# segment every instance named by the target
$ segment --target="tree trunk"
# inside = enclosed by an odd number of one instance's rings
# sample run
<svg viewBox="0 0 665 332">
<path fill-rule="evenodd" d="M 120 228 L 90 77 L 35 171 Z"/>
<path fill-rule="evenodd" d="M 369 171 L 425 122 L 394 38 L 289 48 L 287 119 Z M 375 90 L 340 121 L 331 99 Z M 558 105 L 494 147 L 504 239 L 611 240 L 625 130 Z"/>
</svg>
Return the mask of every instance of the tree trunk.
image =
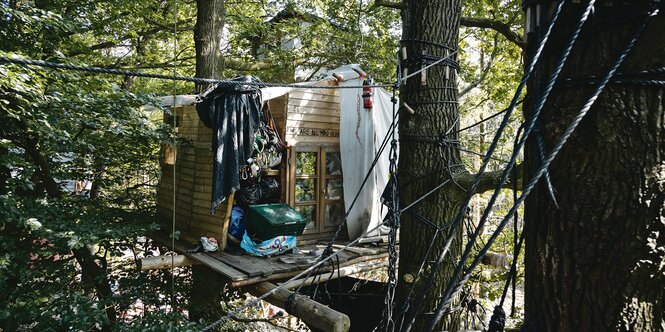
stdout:
<svg viewBox="0 0 665 332">
<path fill-rule="evenodd" d="M 189 319 L 192 321 L 197 321 L 201 319 L 205 321 L 216 321 L 227 312 L 222 308 L 222 303 L 228 303 L 230 298 L 230 294 L 225 294 L 225 284 L 218 273 L 205 266 L 198 265 L 192 267 L 192 287 L 190 291 L 189 308 Z"/>
<path fill-rule="evenodd" d="M 414 116 L 405 111 L 400 114 L 400 155 L 398 180 L 400 191 L 400 206 L 406 206 L 454 174 L 464 172 L 458 149 L 421 141 L 418 137 L 434 139 L 449 131 L 455 131 L 458 127 L 458 91 L 456 81 L 456 73 L 453 69 L 437 65 L 427 70 L 426 85 L 421 84 L 421 75 L 414 75 L 401 90 L 400 98 L 415 110 Z M 447 45 L 457 50 L 461 0 L 430 0 L 426 1 L 406 0 L 402 11 L 402 46 L 406 47 L 408 58 L 414 58 L 423 54 L 444 57 L 451 52 L 439 45 Z M 401 218 L 399 266 L 397 293 L 397 313 L 419 293 L 430 269 L 431 264 L 442 250 L 448 230 L 433 239 L 436 230 L 416 219 L 412 213 L 404 213 Z M 449 222 L 459 210 L 464 193 L 454 185 L 450 184 L 412 209 L 440 226 Z M 434 309 L 442 292 L 452 273 L 456 259 L 460 253 L 461 232 L 454 233 L 455 239 L 444 264 L 436 276 L 432 288 L 428 289 L 423 309 L 417 315 L 412 331 L 423 331 L 431 318 L 428 314 Z M 452 331 L 459 328 L 459 316 L 446 320 L 438 327 Z M 420 64 L 406 67 L 411 74 L 420 69 Z M 424 268 L 419 270 L 424 258 Z M 448 138 L 457 139 L 457 135 Z"/>
<path fill-rule="evenodd" d="M 221 44 L 225 17 L 224 0 L 197 0 L 197 20 L 194 32 L 194 36 L 196 55 L 196 77 L 209 78 L 221 78 L 224 60 L 221 50 Z M 229 299 L 224 292 L 224 286 L 217 273 L 204 266 L 193 266 L 192 271 L 192 286 L 189 299 L 189 319 L 195 321 L 201 318 L 211 321 L 216 320 L 225 313 L 222 303 Z M 197 84 L 196 89 L 199 93 L 208 86 L 207 84 Z"/>
<path fill-rule="evenodd" d="M 526 202 L 525 221 L 526 242 L 525 267 L 525 326 L 532 331 L 665 331 L 665 270 L 665 99 L 663 87 L 609 84 L 552 164 L 550 170 L 552 183 L 558 194 L 558 209 L 548 195 L 546 186 L 540 183 L 538 189 Z M 608 9 L 619 10 L 625 18 L 638 6 L 598 1 L 596 9 L 562 73 L 562 77 L 603 75 L 623 50 L 637 27 L 644 22 L 645 17 L 602 25 Z M 544 108 L 540 124 L 547 149 L 551 148 L 589 97 L 595 85 L 572 85 L 556 87 Z M 665 65 L 665 16 L 661 15 L 652 20 L 636 47 L 620 68 L 620 72 L 633 72 Z M 586 3 L 576 5 L 569 3 L 562 14 L 562 22 L 554 27 L 552 39 L 559 43 L 547 47 L 540 75 L 543 81 L 547 79 Z M 527 143 L 527 169 L 534 170 L 538 165 L 536 143 L 532 140 Z M 530 97 L 525 105 L 532 105 L 539 86 L 535 79 L 529 85 Z M 529 47 L 534 48 L 535 36 L 530 36 Z M 525 106 L 526 117 L 532 111 Z"/>
<path fill-rule="evenodd" d="M 224 62 L 221 48 L 225 18 L 225 0 L 196 0 L 197 6 L 197 20 L 194 32 L 194 36 L 196 55 L 196 77 L 209 78 L 221 78 Z M 197 93 L 206 88 L 207 84 L 197 84 Z"/>
</svg>

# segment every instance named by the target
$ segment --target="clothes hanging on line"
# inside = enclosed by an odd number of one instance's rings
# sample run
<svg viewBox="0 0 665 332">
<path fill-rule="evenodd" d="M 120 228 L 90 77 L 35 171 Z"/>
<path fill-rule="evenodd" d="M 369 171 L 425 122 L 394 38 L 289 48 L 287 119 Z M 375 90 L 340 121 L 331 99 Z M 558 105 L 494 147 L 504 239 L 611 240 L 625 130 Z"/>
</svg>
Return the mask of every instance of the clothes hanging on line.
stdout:
<svg viewBox="0 0 665 332">
<path fill-rule="evenodd" d="M 262 98 L 260 90 L 256 87 L 256 83 L 260 82 L 256 77 L 245 76 L 232 79 L 236 81 L 247 82 L 249 85 L 215 85 L 200 95 L 200 102 L 195 106 L 199 117 L 206 126 L 212 129 L 213 173 L 211 204 L 211 214 L 215 213 L 216 208 L 225 200 L 228 195 L 240 188 L 240 170 L 252 155 L 254 149 L 255 133 L 259 127 Z"/>
</svg>

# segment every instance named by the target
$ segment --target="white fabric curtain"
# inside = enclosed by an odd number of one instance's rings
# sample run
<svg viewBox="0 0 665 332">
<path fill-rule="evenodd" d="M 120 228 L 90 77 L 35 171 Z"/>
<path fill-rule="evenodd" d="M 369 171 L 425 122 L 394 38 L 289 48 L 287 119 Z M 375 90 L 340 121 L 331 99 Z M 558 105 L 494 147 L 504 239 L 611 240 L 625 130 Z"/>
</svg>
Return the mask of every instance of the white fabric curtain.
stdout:
<svg viewBox="0 0 665 332">
<path fill-rule="evenodd" d="M 360 187 L 386 135 L 390 133 L 393 114 L 392 110 L 391 93 L 381 88 L 373 88 L 373 109 L 367 110 L 363 107 L 362 88 L 356 89 L 340 89 L 340 148 L 342 159 L 345 208 L 348 209 Z M 389 167 L 390 137 L 388 142 L 377 163 L 370 175 L 347 219 L 347 226 L 350 240 L 358 238 L 366 231 L 374 228 L 381 223 L 387 211 L 382 205 L 380 198 L 389 179 Z M 342 71 L 343 67 L 334 71 L 345 74 L 346 80 L 339 85 L 346 86 L 362 85 L 362 81 L 355 72 Z M 381 235 L 386 229 L 385 227 L 366 235 L 371 236 Z"/>
</svg>

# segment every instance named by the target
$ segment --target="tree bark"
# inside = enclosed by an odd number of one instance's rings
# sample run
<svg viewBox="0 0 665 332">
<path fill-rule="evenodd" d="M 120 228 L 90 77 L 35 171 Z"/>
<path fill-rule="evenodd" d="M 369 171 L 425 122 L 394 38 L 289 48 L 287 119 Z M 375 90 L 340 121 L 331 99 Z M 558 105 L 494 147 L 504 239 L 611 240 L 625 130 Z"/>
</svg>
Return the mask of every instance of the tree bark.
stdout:
<svg viewBox="0 0 665 332">
<path fill-rule="evenodd" d="M 225 0 L 196 0 L 197 6 L 197 20 L 194 32 L 194 36 L 196 56 L 196 77 L 209 78 L 221 78 L 224 63 L 224 59 L 221 50 L 224 23 L 225 23 Z M 199 92 L 207 86 L 206 84 L 197 84 L 197 92 Z"/>
<path fill-rule="evenodd" d="M 414 140 L 416 136 L 436 137 L 458 128 L 458 90 L 456 82 L 456 73 L 453 69 L 442 66 L 434 66 L 427 70 L 427 85 L 421 85 L 421 75 L 416 75 L 408 80 L 406 85 L 401 88 L 400 98 L 417 111 L 413 115 L 406 112 L 400 113 L 400 153 L 398 182 L 400 190 L 400 206 L 406 206 L 440 183 L 464 171 L 458 150 L 450 146 L 445 146 Z M 435 0 L 421 1 L 405 1 L 402 11 L 403 30 L 402 35 L 408 58 L 425 54 L 443 57 L 451 53 L 446 49 L 428 42 L 449 45 L 456 49 L 458 44 L 459 22 L 461 7 L 461 0 Z M 400 307 L 421 292 L 431 264 L 442 250 L 446 240 L 443 234 L 434 239 L 435 230 L 418 220 L 410 213 L 404 213 L 401 218 L 398 284 L 397 289 L 397 302 Z M 413 208 L 421 215 L 441 226 L 449 222 L 459 210 L 464 193 L 452 183 Z M 450 278 L 461 249 L 461 232 L 454 232 L 455 240 L 444 265 L 437 273 L 432 288 L 426 291 L 426 297 L 423 308 L 417 315 L 412 331 L 423 331 L 431 318 L 427 313 L 432 311 L 438 302 L 438 297 Z M 456 332 L 459 327 L 459 316 L 441 321 L 439 328 Z M 419 66 L 407 68 L 410 74 L 421 68 Z M 424 259 L 426 262 L 421 272 L 420 266 Z M 430 255 L 425 257 L 429 249 Z M 446 228 L 445 233 L 451 232 Z"/>
<path fill-rule="evenodd" d="M 224 58 L 221 51 L 221 46 L 225 16 L 224 0 L 196 0 L 197 6 L 197 20 L 194 32 L 194 36 L 196 55 L 196 77 L 209 78 L 221 78 L 224 62 Z M 192 266 L 192 286 L 189 298 L 189 319 L 195 321 L 201 318 L 211 321 L 216 320 L 225 313 L 221 303 L 228 302 L 228 294 L 224 294 L 225 287 L 217 273 L 204 266 Z M 196 84 L 197 93 L 207 88 L 208 84 Z"/>
<path fill-rule="evenodd" d="M 525 326 L 532 331 L 665 331 L 665 270 L 665 95 L 664 88 L 635 85 L 617 85 L 609 84 L 549 168 L 552 182 L 558 193 L 558 209 L 549 197 L 546 186 L 542 183 L 526 202 L 525 219 L 526 248 L 525 259 Z M 636 29 L 646 19 L 642 17 L 583 33 L 562 73 L 562 77 L 595 75 L 602 76 L 623 50 Z M 594 86 L 560 86 L 554 90 L 542 112 L 540 126 L 547 149 L 551 148 L 589 97 Z M 620 72 L 633 72 L 665 65 L 665 17 L 661 15 L 652 20 L 636 47 L 620 68 Z M 562 14 L 563 21 L 554 28 L 552 39 L 559 42 L 547 47 L 540 72 L 541 82 L 546 80 L 561 52 L 562 42 L 566 42 L 581 14 L 582 5 L 569 4 Z M 604 10 L 612 4 L 598 1 L 596 12 L 587 24 L 587 29 L 601 26 L 598 21 L 606 18 Z M 529 116 L 540 85 L 537 78 L 528 83 L 530 94 L 525 103 L 525 117 Z M 535 140 L 527 142 L 527 176 L 538 164 Z M 624 10 L 627 16 L 637 5 L 621 5 L 614 1 L 614 10 Z M 534 36 L 530 36 L 529 49 L 534 49 Z"/>
</svg>

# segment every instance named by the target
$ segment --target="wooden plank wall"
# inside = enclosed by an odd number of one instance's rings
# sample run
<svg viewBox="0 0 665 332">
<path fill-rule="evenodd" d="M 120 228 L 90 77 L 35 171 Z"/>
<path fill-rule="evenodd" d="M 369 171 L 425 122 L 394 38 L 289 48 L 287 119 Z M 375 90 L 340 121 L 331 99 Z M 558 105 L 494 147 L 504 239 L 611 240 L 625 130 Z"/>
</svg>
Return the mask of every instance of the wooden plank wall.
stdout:
<svg viewBox="0 0 665 332">
<path fill-rule="evenodd" d="M 210 215 L 212 183 L 212 152 L 211 147 L 212 131 L 199 120 L 194 105 L 177 108 L 179 138 L 185 141 L 178 146 L 176 165 L 176 229 L 180 231 L 184 239 L 196 239 L 202 236 L 213 236 L 221 241 L 223 223 L 227 206 L 226 202 L 221 204 L 214 215 Z M 293 91 L 287 95 L 269 101 L 269 105 L 277 127 L 284 140 L 290 145 L 297 145 L 301 143 L 339 144 L 339 94 L 337 89 L 308 89 Z M 173 165 L 165 164 L 162 168 L 162 174 L 158 189 L 158 200 L 157 209 L 159 219 L 164 229 L 170 231 L 173 214 Z M 289 174 L 288 168 L 292 171 L 293 165 L 287 164 L 290 160 L 285 160 L 280 176 L 282 188 L 288 188 Z M 290 199 L 288 190 L 283 190 L 282 197 L 287 203 Z"/>
<path fill-rule="evenodd" d="M 286 142 L 285 138 L 286 136 L 286 123 L 288 104 L 288 93 L 286 95 L 267 101 L 269 107 L 277 130 L 281 138 Z M 289 202 L 289 195 L 287 183 L 288 183 L 287 176 L 288 151 L 283 154 L 282 164 L 279 169 L 280 173 L 279 179 L 280 183 L 280 196 L 282 202 Z"/>
<path fill-rule="evenodd" d="M 226 209 L 226 204 L 222 203 L 214 216 L 210 215 L 212 183 L 212 153 L 211 148 L 212 130 L 206 127 L 199 119 L 194 106 L 186 106 L 177 108 L 178 120 L 178 131 L 180 142 L 177 153 L 176 166 L 176 227 L 185 239 L 196 239 L 202 236 L 213 236 L 220 241 L 222 236 L 222 222 Z M 163 228 L 170 231 L 173 215 L 173 165 L 164 164 L 162 168 L 162 174 L 158 190 L 158 202 L 157 206 L 158 216 Z"/>
<path fill-rule="evenodd" d="M 286 141 L 292 145 L 296 145 L 301 142 L 335 144 L 339 144 L 339 123 L 340 119 L 339 94 L 339 89 L 297 89 L 290 93 L 288 99 L 288 108 L 286 122 Z"/>
<path fill-rule="evenodd" d="M 210 214 L 211 203 L 213 166 L 212 143 L 212 130 L 208 128 L 199 120 L 197 129 L 195 145 L 196 149 L 196 170 L 193 195 L 192 212 L 192 222 L 190 232 L 198 237 L 205 236 L 214 236 L 221 244 L 223 223 L 226 212 L 227 201 L 220 204 L 214 215 Z M 194 106 L 190 106 L 193 113 L 196 114 Z"/>
<path fill-rule="evenodd" d="M 299 145 L 315 146 L 339 146 L 340 113 L 339 94 L 339 89 L 308 89 L 304 90 L 295 90 L 289 94 L 286 124 L 286 140 L 297 150 Z M 287 188 L 293 188 L 291 181 L 295 181 L 295 154 L 291 152 L 291 157 L 288 161 Z M 332 232 L 326 231 L 321 233 L 309 233 L 300 237 L 301 240 L 322 239 L 329 239 Z M 295 199 L 287 194 L 287 202 L 293 203 Z M 336 83 L 326 82 L 331 85 Z"/>
</svg>

